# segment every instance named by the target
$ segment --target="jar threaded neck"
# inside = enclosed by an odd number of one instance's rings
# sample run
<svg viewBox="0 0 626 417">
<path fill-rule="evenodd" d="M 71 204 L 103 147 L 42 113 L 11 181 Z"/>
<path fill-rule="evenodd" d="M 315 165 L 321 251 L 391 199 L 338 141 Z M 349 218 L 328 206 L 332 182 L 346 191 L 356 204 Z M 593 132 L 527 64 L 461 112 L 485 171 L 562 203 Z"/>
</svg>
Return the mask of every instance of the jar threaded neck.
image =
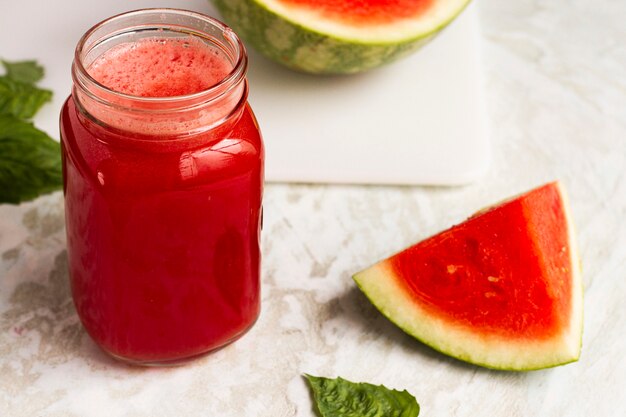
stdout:
<svg viewBox="0 0 626 417">
<path fill-rule="evenodd" d="M 76 48 L 72 71 L 74 86 L 73 94 L 82 112 L 99 124 L 124 131 L 150 135 L 175 135 L 195 133 L 211 129 L 224 123 L 240 112 L 246 101 L 247 91 L 245 79 L 247 68 L 247 56 L 244 46 L 234 32 L 224 24 L 208 16 L 189 11 L 176 9 L 142 9 L 115 16 L 96 24 L 81 38 Z M 214 48 L 229 64 L 231 69 L 223 79 L 203 90 L 184 95 L 148 97 L 124 93 L 108 87 L 94 78 L 89 71 L 91 64 L 112 48 L 125 43 L 135 43 L 148 38 L 159 39 L 191 39 L 200 42 L 208 48 Z"/>
</svg>

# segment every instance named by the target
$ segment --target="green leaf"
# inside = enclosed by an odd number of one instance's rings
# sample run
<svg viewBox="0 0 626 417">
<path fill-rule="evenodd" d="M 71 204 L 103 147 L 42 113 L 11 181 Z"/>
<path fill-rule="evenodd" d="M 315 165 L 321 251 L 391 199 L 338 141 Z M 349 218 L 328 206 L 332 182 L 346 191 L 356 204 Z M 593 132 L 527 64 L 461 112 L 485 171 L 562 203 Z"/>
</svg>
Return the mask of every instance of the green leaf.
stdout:
<svg viewBox="0 0 626 417">
<path fill-rule="evenodd" d="M 335 379 L 305 375 L 312 390 L 320 417 L 418 417 L 420 409 L 419 405 L 414 397 L 406 391 L 390 390 L 382 385 L 378 386 L 367 383 L 356 383 L 348 381 L 339 377 Z"/>
<path fill-rule="evenodd" d="M 33 117 L 41 107 L 52 98 L 52 92 L 48 90 L 38 88 L 30 84 L 14 80 L 6 76 L 0 76 L 0 115 L 12 115 L 18 118 L 29 119 Z"/>
<path fill-rule="evenodd" d="M 2 63 L 6 70 L 6 77 L 7 77 L 13 80 L 29 84 L 33 84 L 41 80 L 44 75 L 44 68 L 35 61 L 34 60 L 26 61 L 9 62 L 2 60 Z"/>
<path fill-rule="evenodd" d="M 42 194 L 62 188 L 62 174 L 60 150 L 59 143 L 50 138 L 47 134 L 37 129 L 30 123 L 19 120 L 12 116 L 0 115 L 0 203 L 18 203 L 32 199 Z"/>
</svg>

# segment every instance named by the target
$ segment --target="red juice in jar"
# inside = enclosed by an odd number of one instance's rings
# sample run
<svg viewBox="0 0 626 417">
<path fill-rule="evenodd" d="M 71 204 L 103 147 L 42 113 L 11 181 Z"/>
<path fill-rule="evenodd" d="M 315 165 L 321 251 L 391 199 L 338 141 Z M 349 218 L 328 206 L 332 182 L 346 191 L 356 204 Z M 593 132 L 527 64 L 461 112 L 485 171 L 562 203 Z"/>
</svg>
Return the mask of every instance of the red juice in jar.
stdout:
<svg viewBox="0 0 626 417">
<path fill-rule="evenodd" d="M 252 326 L 259 313 L 260 250 L 259 246 L 263 173 L 263 147 L 258 127 L 247 101 L 247 86 L 245 78 L 247 59 L 242 44 L 230 29 L 206 16 L 186 11 L 147 9 L 116 16 L 95 26 L 79 41 L 73 67 L 74 90 L 62 109 L 61 120 L 68 255 L 73 299 L 79 315 L 90 336 L 108 353 L 125 361 L 142 364 L 169 364 L 199 356 L 235 340 Z"/>
</svg>

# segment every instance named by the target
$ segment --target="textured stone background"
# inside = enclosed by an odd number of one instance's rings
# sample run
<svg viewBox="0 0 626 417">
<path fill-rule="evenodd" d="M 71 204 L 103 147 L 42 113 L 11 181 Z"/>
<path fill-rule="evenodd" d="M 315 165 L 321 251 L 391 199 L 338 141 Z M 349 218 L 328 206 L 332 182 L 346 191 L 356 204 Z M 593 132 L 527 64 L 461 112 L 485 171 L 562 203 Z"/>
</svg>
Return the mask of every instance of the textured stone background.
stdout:
<svg viewBox="0 0 626 417">
<path fill-rule="evenodd" d="M 255 328 L 239 342 L 184 367 L 168 369 L 138 369 L 119 364 L 101 353 L 81 328 L 70 298 L 67 279 L 62 197 L 59 192 L 19 206 L 0 205 L 0 416 L 312 416 L 310 398 L 300 374 L 304 372 L 378 383 L 412 392 L 421 403 L 423 416 L 625 416 L 626 375 L 626 271 L 626 3 L 619 1 L 566 0 L 505 2 L 494 0 L 480 0 L 478 5 L 494 161 L 485 179 L 463 188 L 270 185 L 266 188 L 263 246 L 263 312 Z M 411 339 L 381 317 L 353 285 L 350 274 L 460 220 L 481 207 L 555 178 L 562 179 L 569 191 L 584 269 L 585 299 L 585 327 L 583 353 L 578 363 L 548 370 L 525 373 L 492 372 L 447 358 Z"/>
</svg>

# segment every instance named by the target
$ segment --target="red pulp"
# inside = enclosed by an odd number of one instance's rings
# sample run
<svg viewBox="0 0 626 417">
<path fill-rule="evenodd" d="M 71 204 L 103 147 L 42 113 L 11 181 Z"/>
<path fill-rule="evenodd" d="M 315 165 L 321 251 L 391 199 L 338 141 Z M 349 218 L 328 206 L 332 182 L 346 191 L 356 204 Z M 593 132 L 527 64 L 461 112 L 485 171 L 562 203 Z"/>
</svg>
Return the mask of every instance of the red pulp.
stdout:
<svg viewBox="0 0 626 417">
<path fill-rule="evenodd" d="M 549 338 L 566 322 L 571 306 L 571 258 L 568 233 L 563 202 L 555 184 L 548 185 L 473 217 L 465 222 L 426 240 L 398 254 L 390 260 L 397 277 L 419 303 L 441 317 L 483 333 L 508 338 Z"/>
<path fill-rule="evenodd" d="M 426 12 L 433 4 L 434 0 L 278 0 L 286 5 L 310 10 L 312 12 L 319 13 L 327 18 L 355 25 L 382 24 L 395 22 L 400 19 L 408 19 L 417 17 Z"/>
</svg>

